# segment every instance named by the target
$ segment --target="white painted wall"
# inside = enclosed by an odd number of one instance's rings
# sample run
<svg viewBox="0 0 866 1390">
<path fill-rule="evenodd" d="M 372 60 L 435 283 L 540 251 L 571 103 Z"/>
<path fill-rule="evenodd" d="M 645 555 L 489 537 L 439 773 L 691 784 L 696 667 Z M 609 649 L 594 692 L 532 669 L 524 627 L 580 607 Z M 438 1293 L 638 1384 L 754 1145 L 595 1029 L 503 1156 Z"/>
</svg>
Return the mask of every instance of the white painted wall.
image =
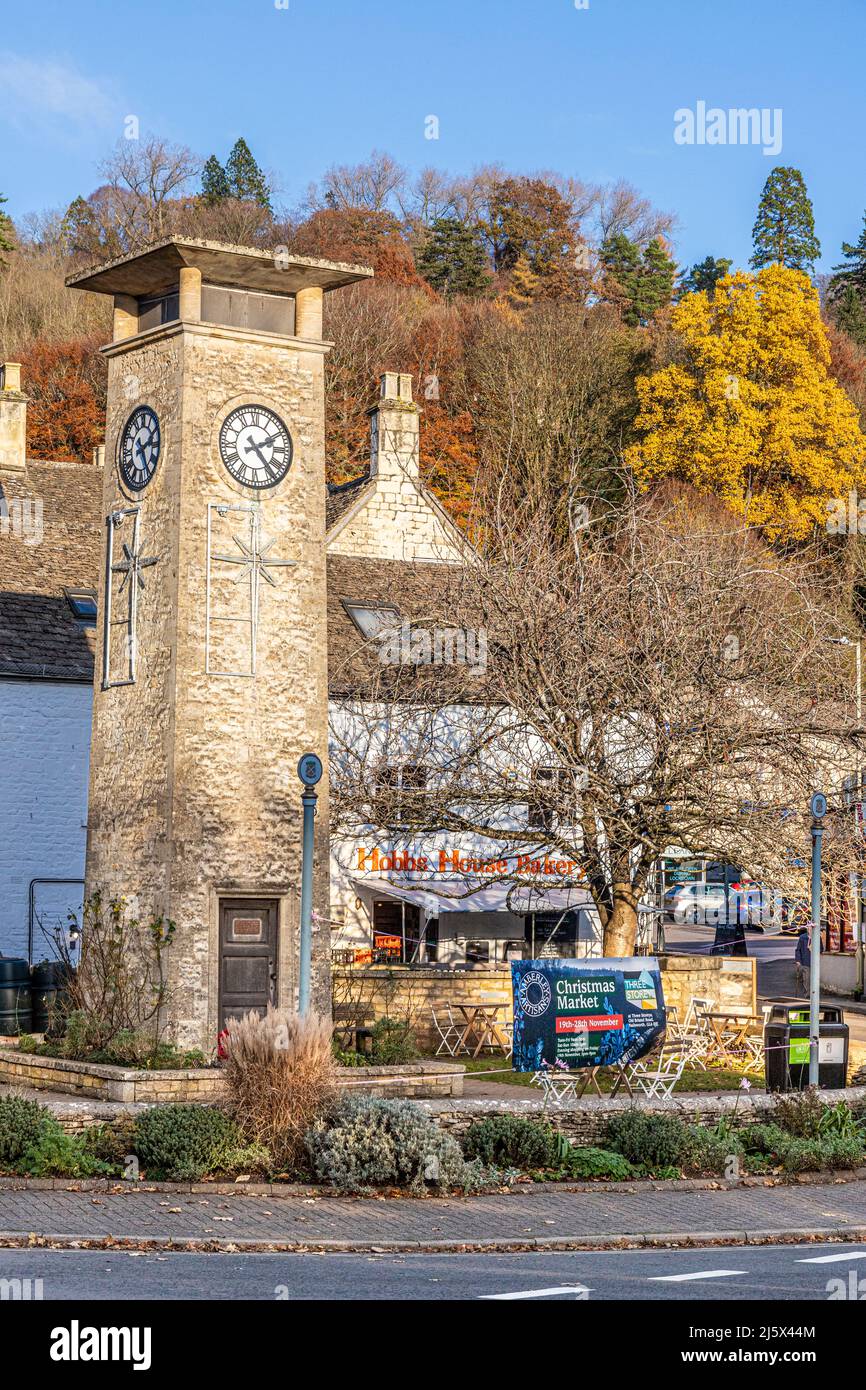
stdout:
<svg viewBox="0 0 866 1390">
<path fill-rule="evenodd" d="M 36 681 L 0 680 L 0 954 L 27 956 L 28 888 L 33 878 L 82 878 L 84 873 L 92 693 L 90 685 Z M 37 889 L 36 909 L 54 921 L 64 921 L 67 909 L 80 910 L 81 890 L 72 886 Z M 34 932 L 34 960 L 49 954 L 38 925 Z"/>
</svg>

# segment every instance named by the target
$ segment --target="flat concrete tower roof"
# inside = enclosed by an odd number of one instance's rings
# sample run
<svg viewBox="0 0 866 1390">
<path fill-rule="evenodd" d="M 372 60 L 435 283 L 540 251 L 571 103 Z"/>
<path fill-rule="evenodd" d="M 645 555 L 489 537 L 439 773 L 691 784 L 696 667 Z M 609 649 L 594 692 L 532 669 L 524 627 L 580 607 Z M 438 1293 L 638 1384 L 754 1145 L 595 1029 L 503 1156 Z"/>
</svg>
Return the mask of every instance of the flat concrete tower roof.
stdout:
<svg viewBox="0 0 866 1390">
<path fill-rule="evenodd" d="M 327 292 L 371 277 L 374 273 L 371 267 L 295 256 L 279 247 L 271 251 L 186 238 L 168 238 L 133 254 L 109 261 L 67 278 L 66 286 L 108 294 L 121 294 L 139 297 L 160 294 L 177 285 L 179 270 L 184 267 L 196 267 L 201 273 L 203 281 L 224 286 L 289 295 L 310 287 L 320 287 Z"/>
</svg>

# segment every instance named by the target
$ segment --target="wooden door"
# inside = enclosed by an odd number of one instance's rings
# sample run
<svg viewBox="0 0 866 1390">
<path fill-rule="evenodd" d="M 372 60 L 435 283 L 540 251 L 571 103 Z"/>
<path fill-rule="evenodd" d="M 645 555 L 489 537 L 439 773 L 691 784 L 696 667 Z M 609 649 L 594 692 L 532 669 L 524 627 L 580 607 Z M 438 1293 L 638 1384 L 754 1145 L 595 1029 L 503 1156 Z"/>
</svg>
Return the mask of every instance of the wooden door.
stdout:
<svg viewBox="0 0 866 1390">
<path fill-rule="evenodd" d="M 223 1029 L 227 1020 L 252 1011 L 264 1015 L 269 1004 L 277 1005 L 278 926 L 278 902 L 274 900 L 247 900 L 222 900 L 220 904 L 220 974 L 219 1029 Z"/>
</svg>

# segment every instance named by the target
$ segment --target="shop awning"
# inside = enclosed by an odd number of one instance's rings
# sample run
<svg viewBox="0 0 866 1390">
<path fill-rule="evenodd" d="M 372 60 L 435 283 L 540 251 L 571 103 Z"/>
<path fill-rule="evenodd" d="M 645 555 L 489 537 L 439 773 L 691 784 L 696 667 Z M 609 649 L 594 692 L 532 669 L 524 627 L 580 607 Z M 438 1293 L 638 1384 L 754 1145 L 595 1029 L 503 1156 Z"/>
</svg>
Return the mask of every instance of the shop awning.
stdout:
<svg viewBox="0 0 866 1390">
<path fill-rule="evenodd" d="M 377 899 L 388 898 L 417 905 L 429 916 L 437 916 L 447 912 L 509 912 L 520 917 L 532 912 L 550 912 L 593 908 L 592 899 L 587 890 L 579 887 L 557 888 L 541 888 L 511 881 L 474 882 L 461 877 L 419 880 L 395 875 L 389 878 L 366 875 L 350 880 L 358 894 L 368 905 Z"/>
</svg>

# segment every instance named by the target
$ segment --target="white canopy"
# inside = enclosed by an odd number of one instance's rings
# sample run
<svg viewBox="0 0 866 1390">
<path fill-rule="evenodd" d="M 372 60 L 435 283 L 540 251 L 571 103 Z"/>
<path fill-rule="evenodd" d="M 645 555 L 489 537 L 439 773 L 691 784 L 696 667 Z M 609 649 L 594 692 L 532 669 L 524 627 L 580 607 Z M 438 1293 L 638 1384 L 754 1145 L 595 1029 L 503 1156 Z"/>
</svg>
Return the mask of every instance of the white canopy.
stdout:
<svg viewBox="0 0 866 1390">
<path fill-rule="evenodd" d="M 352 883 L 359 896 L 367 902 L 384 897 L 414 904 L 423 909 L 428 916 L 438 916 L 445 912 L 508 912 L 520 916 L 533 912 L 548 912 L 593 908 L 591 896 L 586 889 L 577 887 L 559 888 L 542 888 L 506 880 L 486 881 L 452 877 L 421 880 L 404 875 L 395 875 L 389 878 L 366 875 L 352 878 Z"/>
</svg>

